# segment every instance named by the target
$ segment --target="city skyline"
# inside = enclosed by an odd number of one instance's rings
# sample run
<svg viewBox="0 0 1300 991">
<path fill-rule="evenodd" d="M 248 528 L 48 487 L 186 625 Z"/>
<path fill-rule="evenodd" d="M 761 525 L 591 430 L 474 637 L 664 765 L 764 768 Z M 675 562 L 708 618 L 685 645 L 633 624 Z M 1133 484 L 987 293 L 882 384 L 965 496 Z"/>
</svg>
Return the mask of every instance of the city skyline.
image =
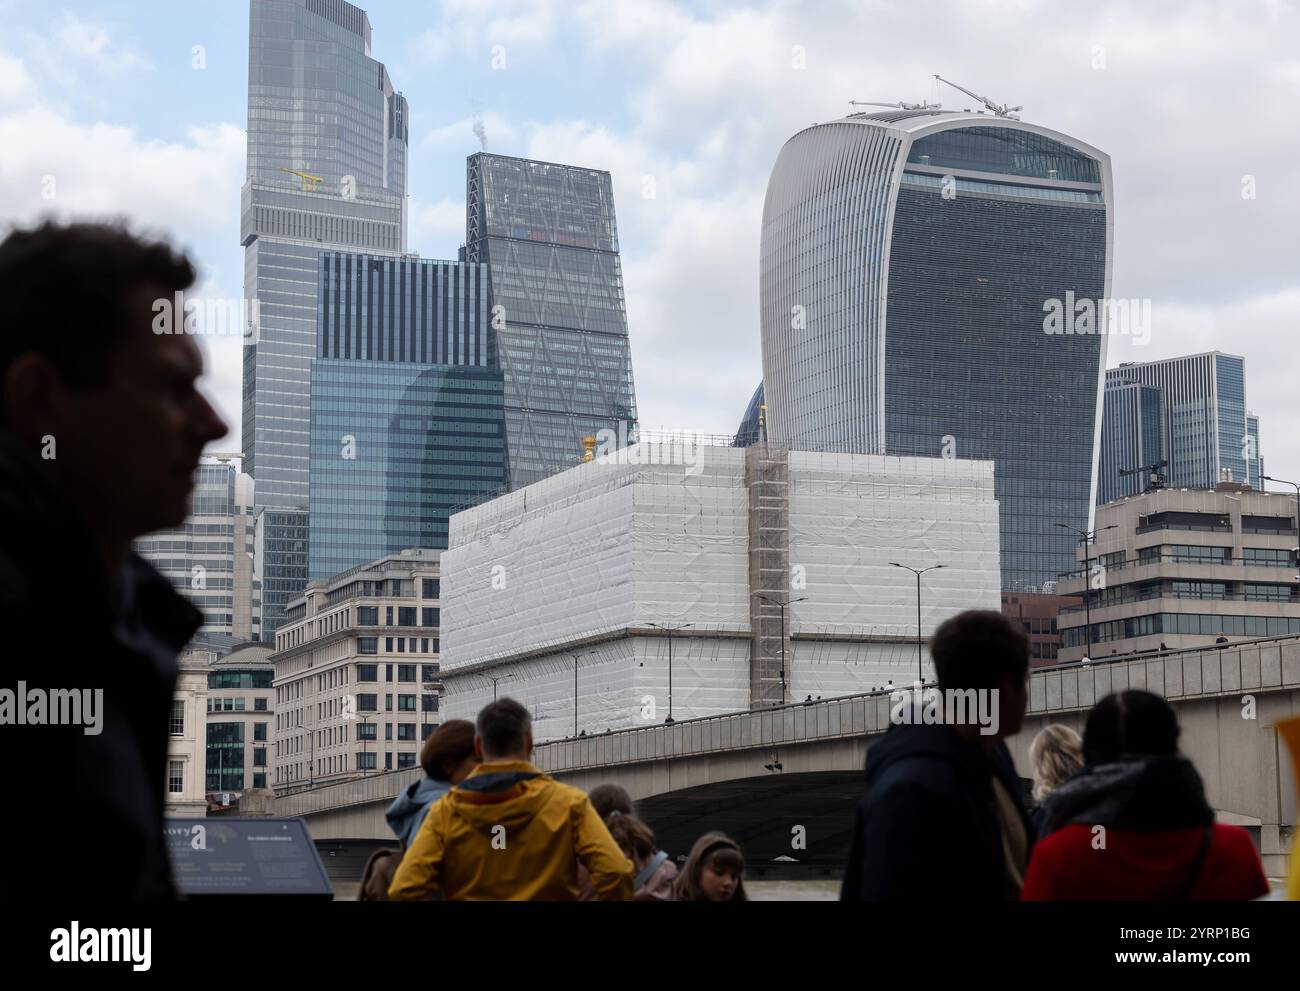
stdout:
<svg viewBox="0 0 1300 991">
<path fill-rule="evenodd" d="M 463 235 L 465 156 L 480 149 L 476 113 L 490 151 L 610 170 L 617 202 L 641 424 L 729 432 L 758 378 L 757 263 L 761 190 L 784 137 L 809 124 L 843 115 L 848 99 L 933 99 L 933 70 L 1001 99 L 1027 104 L 1026 114 L 1106 149 L 1117 164 L 1114 296 L 1152 299 L 1155 316 L 1149 346 L 1113 338 L 1109 366 L 1222 348 L 1243 355 L 1252 367 L 1251 407 L 1261 418 L 1268 473 L 1295 479 L 1300 471 L 1300 443 L 1282 430 L 1288 401 L 1282 333 L 1300 314 L 1300 293 L 1286 269 L 1285 232 L 1296 223 L 1293 136 L 1275 126 L 1300 83 L 1282 39 L 1297 19 L 1294 7 L 1265 4 L 1240 20 L 1221 18 L 1211 6 L 1092 13 L 1035 6 L 982 13 L 936 6 L 926 39 L 899 8 L 877 11 L 872 29 L 889 37 L 891 53 L 865 67 L 851 56 L 847 25 L 866 23 L 846 5 L 813 20 L 766 4 L 718 15 L 684 5 L 660 4 L 639 19 L 622 6 L 486 5 L 473 14 L 458 3 L 420 14 L 397 4 L 371 3 L 375 50 L 411 102 L 411 248 L 426 256 L 451 257 Z M 31 3 L 9 3 L 16 29 L 0 48 L 0 134 L 13 135 L 2 205 L 7 216 L 24 223 L 43 213 L 117 212 L 171 232 L 194 252 L 203 276 L 196 293 L 238 298 L 243 267 L 230 247 L 244 152 L 245 17 L 213 26 L 196 11 L 72 4 L 51 22 Z M 205 339 L 213 372 L 208 385 L 238 437 L 238 344 Z M 1192 139 L 1204 114 L 1229 120 L 1230 138 L 1211 147 Z M 1011 22 L 1043 43 L 1031 52 L 1005 37 Z M 637 67 L 633 90 L 599 83 L 623 74 Z M 492 67 L 493 45 L 503 46 L 504 66 Z M 56 183 L 53 199 L 40 195 L 47 175 Z M 945 107 L 961 109 L 971 101 L 943 96 Z M 107 158 L 122 164 L 99 170 L 89 163 Z M 440 99 L 435 80 L 456 80 Z M 1217 68 L 1198 68 L 1210 51 Z"/>
</svg>

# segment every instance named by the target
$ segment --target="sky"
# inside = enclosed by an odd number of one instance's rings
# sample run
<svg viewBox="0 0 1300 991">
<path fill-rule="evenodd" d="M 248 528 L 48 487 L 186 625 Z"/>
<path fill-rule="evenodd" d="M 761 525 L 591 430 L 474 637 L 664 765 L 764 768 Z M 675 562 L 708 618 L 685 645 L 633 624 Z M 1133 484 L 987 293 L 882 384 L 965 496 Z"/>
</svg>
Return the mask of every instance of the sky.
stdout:
<svg viewBox="0 0 1300 991">
<path fill-rule="evenodd" d="M 1150 340 L 1111 337 L 1107 365 L 1216 350 L 1244 356 L 1248 407 L 1259 415 L 1266 472 L 1300 481 L 1300 437 L 1293 428 L 1298 374 L 1293 357 L 1300 318 L 1300 4 L 1278 0 L 1107 3 L 885 0 L 779 0 L 745 3 L 680 3 L 669 0 L 372 0 L 373 51 L 411 105 L 409 250 L 451 259 L 464 238 L 465 157 L 481 148 L 473 123 L 481 119 L 489 151 L 609 170 L 613 178 L 638 406 L 642 427 L 732 434 L 761 373 L 758 314 L 759 238 L 765 184 L 784 141 L 805 126 L 843 116 L 850 100 L 943 102 L 945 109 L 967 109 L 974 101 L 933 81 L 937 72 L 1000 103 L 1023 106 L 1022 119 L 1073 135 L 1111 155 L 1115 181 L 1113 297 L 1151 301 Z M 248 0 L 101 0 L 50 4 L 49 0 L 0 0 L 0 230 L 50 214 L 65 217 L 123 216 L 186 247 L 200 268 L 199 293 L 225 299 L 243 295 L 238 196 L 245 177 Z M 241 358 L 237 338 L 203 338 L 209 369 L 204 386 L 233 429 L 214 449 L 238 450 Z"/>
</svg>

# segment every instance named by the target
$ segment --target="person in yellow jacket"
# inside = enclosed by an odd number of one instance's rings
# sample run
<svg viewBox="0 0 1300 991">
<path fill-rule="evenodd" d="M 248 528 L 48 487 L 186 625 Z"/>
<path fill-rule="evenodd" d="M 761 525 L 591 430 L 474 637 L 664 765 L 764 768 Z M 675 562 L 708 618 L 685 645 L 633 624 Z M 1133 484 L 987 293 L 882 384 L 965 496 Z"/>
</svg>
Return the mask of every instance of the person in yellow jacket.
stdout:
<svg viewBox="0 0 1300 991">
<path fill-rule="evenodd" d="M 477 717 L 475 748 L 482 761 L 472 774 L 432 805 L 395 874 L 388 891 L 390 900 L 422 900 L 440 891 L 445 900 L 579 900 L 578 863 L 585 865 L 598 900 L 631 900 L 634 869 L 582 791 L 554 780 L 529 762 L 533 746 L 530 714 L 514 699 L 503 698 L 486 706 Z"/>
</svg>

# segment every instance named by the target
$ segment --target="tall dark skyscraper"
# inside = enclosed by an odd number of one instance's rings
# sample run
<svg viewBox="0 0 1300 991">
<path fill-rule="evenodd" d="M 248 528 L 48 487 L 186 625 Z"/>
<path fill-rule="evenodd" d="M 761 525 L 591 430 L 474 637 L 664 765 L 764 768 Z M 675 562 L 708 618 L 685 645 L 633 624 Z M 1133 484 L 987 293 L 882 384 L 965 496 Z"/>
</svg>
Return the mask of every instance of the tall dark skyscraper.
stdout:
<svg viewBox="0 0 1300 991">
<path fill-rule="evenodd" d="M 505 491 L 505 452 L 502 374 L 490 361 L 486 266 L 457 262 L 327 252 L 321 254 L 319 336 L 311 373 L 311 420 L 309 581 L 322 580 L 410 547 L 447 548 L 449 514 Z"/>
<path fill-rule="evenodd" d="M 1097 505 L 1143 491 L 1150 487 L 1149 472 L 1125 473 L 1166 460 L 1168 455 L 1161 390 L 1132 381 L 1113 381 L 1108 374 L 1104 395 L 1103 425 L 1099 461 Z"/>
<path fill-rule="evenodd" d="M 860 114 L 801 130 L 783 146 L 768 185 L 762 228 L 760 304 L 769 443 L 801 449 L 994 460 L 1000 515 L 1002 585 L 1020 592 L 1074 570 L 1075 537 L 1056 523 L 1089 527 L 1095 488 L 1107 322 L 1105 306 L 1090 328 L 1074 319 L 1075 301 L 1109 296 L 1113 201 L 1109 156 L 1071 137 L 1011 118 L 983 113 L 926 110 Z M 1069 307 L 1070 333 L 1050 333 L 1045 320 L 1053 301 Z"/>
<path fill-rule="evenodd" d="M 468 158 L 466 243 L 462 259 L 488 265 L 493 337 L 504 379 L 510 486 L 517 489 L 571 466 L 582 459 L 582 438 L 606 428 L 625 438 L 635 427 L 637 417 L 611 179 L 608 172 L 482 153 Z"/>
<path fill-rule="evenodd" d="M 306 547 L 281 557 L 281 551 L 295 548 L 308 523 L 310 366 L 316 342 L 318 256 L 322 250 L 340 249 L 398 256 L 405 250 L 406 179 L 409 111 L 405 99 L 393 89 L 384 65 L 371 57 L 371 28 L 366 12 L 342 0 L 251 0 L 248 101 L 247 180 L 242 192 L 241 240 L 245 248 L 245 296 L 260 303 L 259 339 L 244 348 L 242 419 L 244 470 L 254 477 L 258 511 L 271 506 L 280 512 L 262 522 L 263 639 L 272 639 L 286 601 L 301 593 L 306 577 Z"/>
</svg>

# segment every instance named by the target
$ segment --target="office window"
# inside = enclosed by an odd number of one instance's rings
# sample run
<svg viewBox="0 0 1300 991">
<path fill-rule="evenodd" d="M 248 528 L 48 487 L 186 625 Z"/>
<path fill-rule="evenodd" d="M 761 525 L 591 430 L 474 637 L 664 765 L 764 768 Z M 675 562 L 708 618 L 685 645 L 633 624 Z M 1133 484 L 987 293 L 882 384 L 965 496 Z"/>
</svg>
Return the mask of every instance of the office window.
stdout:
<svg viewBox="0 0 1300 991">
<path fill-rule="evenodd" d="M 393 650 L 393 637 L 385 637 L 385 652 L 390 654 Z"/>
<path fill-rule="evenodd" d="M 397 652 L 405 652 L 406 642 L 406 638 L 397 638 L 396 640 Z"/>
<path fill-rule="evenodd" d="M 398 741 L 407 742 L 414 742 L 416 738 L 416 725 L 413 723 L 402 723 L 398 725 L 398 733 L 397 737 Z"/>
<path fill-rule="evenodd" d="M 416 625 L 416 607 L 399 607 L 398 612 L 398 625 L 403 626 L 412 626 Z"/>
<path fill-rule="evenodd" d="M 169 731 L 171 735 L 184 735 L 184 714 L 185 708 L 183 700 L 173 700 L 172 703 Z"/>
<path fill-rule="evenodd" d="M 434 607 L 423 607 L 421 610 L 421 625 L 427 627 L 438 627 L 440 610 Z"/>
<path fill-rule="evenodd" d="M 253 749 L 253 766 L 264 766 L 267 764 L 265 747 L 262 747 Z"/>
<path fill-rule="evenodd" d="M 393 768 L 392 755 L 392 751 L 385 751 L 385 770 L 390 770 Z"/>
<path fill-rule="evenodd" d="M 362 606 L 357 609 L 358 625 L 367 626 L 374 626 L 378 625 L 378 606 Z"/>
<path fill-rule="evenodd" d="M 364 693 L 356 695 L 356 707 L 359 712 L 373 712 L 377 711 L 377 694 L 373 693 Z"/>
<path fill-rule="evenodd" d="M 398 756 L 397 768 L 404 768 L 413 767 L 416 762 L 416 755 L 412 752 L 400 752 Z"/>
<path fill-rule="evenodd" d="M 360 752 L 355 755 L 357 759 L 357 769 L 362 770 L 372 770 L 376 769 L 376 754 L 368 752 Z"/>
<path fill-rule="evenodd" d="M 234 711 L 245 711 L 245 698 L 241 697 L 235 699 Z"/>
<path fill-rule="evenodd" d="M 412 712 L 416 711 L 416 695 L 412 694 L 402 694 L 398 696 L 398 710 Z"/>
<path fill-rule="evenodd" d="M 357 664 L 358 676 L 357 680 L 360 682 L 377 682 L 377 678 L 378 664 Z"/>
<path fill-rule="evenodd" d="M 267 700 L 264 698 L 258 698 L 254 700 L 254 711 L 263 712 L 267 711 Z"/>
<path fill-rule="evenodd" d="M 263 772 L 255 772 L 253 776 L 253 787 L 256 789 L 266 789 L 266 774 Z"/>
<path fill-rule="evenodd" d="M 426 693 L 422 695 L 422 705 L 421 707 L 423 712 L 435 712 L 439 711 L 439 697 L 431 693 Z"/>
<path fill-rule="evenodd" d="M 386 625 L 391 626 L 393 625 L 393 613 L 394 611 L 392 606 L 386 606 Z"/>
<path fill-rule="evenodd" d="M 385 723 L 385 740 L 390 742 L 393 738 L 393 723 Z"/>
<path fill-rule="evenodd" d="M 421 638 L 421 647 L 420 649 L 422 653 L 427 653 L 429 649 L 429 642 L 428 638 Z"/>
<path fill-rule="evenodd" d="M 390 693 L 385 695 L 385 711 L 391 712 L 393 709 L 392 698 L 392 694 Z"/>
<path fill-rule="evenodd" d="M 435 599 L 439 598 L 439 591 L 440 579 L 423 578 L 422 581 L 422 598 L 429 599 Z"/>
<path fill-rule="evenodd" d="M 386 671 L 385 676 L 385 680 L 389 682 L 393 681 L 393 665 L 388 663 L 385 667 Z"/>
<path fill-rule="evenodd" d="M 398 682 L 415 682 L 416 678 L 416 664 L 402 664 L 398 666 Z"/>
<path fill-rule="evenodd" d="M 181 794 L 184 790 L 184 762 L 179 760 L 169 760 L 168 791 L 172 794 Z"/>
<path fill-rule="evenodd" d="M 378 637 L 358 637 L 358 654 L 369 655 L 377 654 L 378 648 Z"/>
<path fill-rule="evenodd" d="M 440 724 L 438 723 L 421 723 L 421 737 L 422 741 L 427 740 L 432 733 Z"/>
<path fill-rule="evenodd" d="M 265 742 L 267 739 L 267 730 L 268 724 L 264 722 L 254 724 L 254 742 Z"/>
<path fill-rule="evenodd" d="M 373 723 L 365 722 L 358 725 L 357 741 L 373 741 L 377 739 L 377 726 Z"/>
</svg>

